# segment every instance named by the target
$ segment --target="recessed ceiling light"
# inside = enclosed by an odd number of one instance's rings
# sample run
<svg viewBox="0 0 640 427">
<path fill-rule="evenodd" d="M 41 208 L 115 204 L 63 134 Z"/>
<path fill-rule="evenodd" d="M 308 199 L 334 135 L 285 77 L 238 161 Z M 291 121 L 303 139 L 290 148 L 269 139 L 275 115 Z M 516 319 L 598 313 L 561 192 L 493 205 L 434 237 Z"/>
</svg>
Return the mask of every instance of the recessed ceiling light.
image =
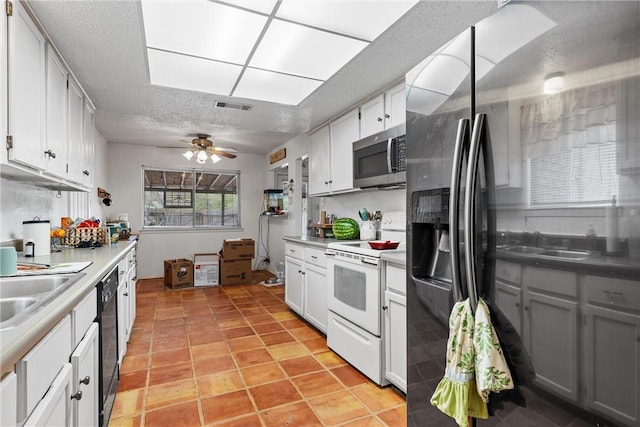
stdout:
<svg viewBox="0 0 640 427">
<path fill-rule="evenodd" d="M 235 109 L 237 110 L 248 111 L 252 109 L 252 106 L 250 105 L 220 101 L 216 101 L 214 104 L 215 107 L 222 108 Z"/>
</svg>

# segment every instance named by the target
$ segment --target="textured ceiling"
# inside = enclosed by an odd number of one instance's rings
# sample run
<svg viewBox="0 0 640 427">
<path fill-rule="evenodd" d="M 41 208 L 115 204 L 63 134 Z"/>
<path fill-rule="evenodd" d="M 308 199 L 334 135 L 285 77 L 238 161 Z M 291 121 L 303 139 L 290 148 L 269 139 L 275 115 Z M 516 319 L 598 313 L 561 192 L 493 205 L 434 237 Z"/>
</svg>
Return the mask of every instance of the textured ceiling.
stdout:
<svg viewBox="0 0 640 427">
<path fill-rule="evenodd" d="M 405 73 L 425 57 L 464 29 L 495 11 L 497 1 L 421 1 L 364 50 L 298 106 L 293 106 L 236 98 L 150 85 L 146 62 L 141 7 L 138 1 L 88 0 L 79 1 L 57 0 L 36 0 L 29 3 L 51 38 L 96 106 L 96 127 L 108 142 L 163 146 L 180 146 L 179 140 L 200 133 L 210 134 L 217 144 L 236 148 L 242 153 L 266 153 L 296 136 L 314 129 L 375 93 L 403 78 Z M 253 105 L 250 111 L 227 110 L 214 107 L 215 100 Z"/>
</svg>

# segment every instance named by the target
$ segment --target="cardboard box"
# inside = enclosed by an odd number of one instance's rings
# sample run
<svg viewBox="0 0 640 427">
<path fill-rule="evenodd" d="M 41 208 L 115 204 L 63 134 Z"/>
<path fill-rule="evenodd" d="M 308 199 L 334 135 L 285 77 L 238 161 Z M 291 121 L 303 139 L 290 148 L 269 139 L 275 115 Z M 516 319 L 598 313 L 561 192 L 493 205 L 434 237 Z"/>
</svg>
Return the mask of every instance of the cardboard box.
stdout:
<svg viewBox="0 0 640 427">
<path fill-rule="evenodd" d="M 249 260 L 255 258 L 255 244 L 253 239 L 227 239 L 229 240 L 224 240 L 222 250 L 222 256 L 227 260 Z"/>
<path fill-rule="evenodd" d="M 235 260 L 228 260 L 221 256 L 220 261 L 220 282 L 222 285 L 239 284 L 249 283 L 251 279 L 251 260 L 247 259 Z"/>
<path fill-rule="evenodd" d="M 172 259 L 164 261 L 164 276 L 165 286 L 169 286 L 173 289 L 193 286 L 194 282 L 193 273 L 193 261 L 189 259 Z"/>
<path fill-rule="evenodd" d="M 208 254 L 194 254 L 194 286 L 214 286 L 220 284 L 219 277 L 219 258 L 218 254 L 206 253 Z"/>
</svg>

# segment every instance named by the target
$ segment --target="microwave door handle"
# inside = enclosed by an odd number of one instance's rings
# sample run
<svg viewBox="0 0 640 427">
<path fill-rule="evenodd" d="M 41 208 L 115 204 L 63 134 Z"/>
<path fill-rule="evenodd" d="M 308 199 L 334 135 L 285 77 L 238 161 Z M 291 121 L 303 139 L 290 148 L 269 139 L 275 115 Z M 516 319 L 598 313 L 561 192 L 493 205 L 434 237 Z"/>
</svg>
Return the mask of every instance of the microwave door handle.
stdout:
<svg viewBox="0 0 640 427">
<path fill-rule="evenodd" d="M 392 173 L 393 171 L 391 154 L 392 156 L 392 148 L 393 138 L 389 138 L 387 142 L 387 163 L 388 173 Z"/>
<path fill-rule="evenodd" d="M 460 249 L 459 245 L 460 241 L 459 231 L 460 211 L 460 196 L 463 164 L 465 156 L 468 152 L 469 148 L 469 119 L 459 119 L 454 152 L 451 182 L 450 198 L 449 227 L 450 249 L 450 259 L 452 270 L 452 289 L 454 301 L 461 301 L 465 298 L 466 290 L 462 289 L 462 284 L 460 260 Z"/>
</svg>

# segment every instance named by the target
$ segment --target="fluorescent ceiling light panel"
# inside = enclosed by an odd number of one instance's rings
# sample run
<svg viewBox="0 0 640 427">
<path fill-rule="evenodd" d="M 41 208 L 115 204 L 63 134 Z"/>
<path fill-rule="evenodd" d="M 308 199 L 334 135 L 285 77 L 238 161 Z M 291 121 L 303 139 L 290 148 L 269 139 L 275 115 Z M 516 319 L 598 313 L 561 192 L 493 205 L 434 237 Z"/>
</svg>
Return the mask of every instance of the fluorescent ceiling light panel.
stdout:
<svg viewBox="0 0 640 427">
<path fill-rule="evenodd" d="M 292 105 L 297 105 L 324 82 L 308 79 L 261 70 L 248 68 L 245 72 L 233 96 Z"/>
<path fill-rule="evenodd" d="M 309 25 L 326 29 L 350 36 L 372 41 L 418 2 L 414 0 L 410 1 L 401 0 L 393 1 L 316 1 L 283 0 L 275 16 Z"/>
<path fill-rule="evenodd" d="M 264 16 L 204 0 L 191 0 L 189 1 L 142 1 L 142 7 L 147 47 L 173 51 L 243 65 L 268 19 Z"/>
<path fill-rule="evenodd" d="M 147 49 L 150 79 L 151 84 L 196 91 L 218 94 L 228 95 L 232 89 L 241 71 L 241 66 L 229 64 L 151 49 Z"/>
<path fill-rule="evenodd" d="M 271 14 L 276 3 L 276 0 L 223 0 L 224 3 L 235 5 L 239 7 L 252 10 L 269 15 Z"/>
<path fill-rule="evenodd" d="M 368 43 L 290 23 L 278 20 L 274 20 L 269 27 L 249 65 L 253 67 L 322 80 L 326 80 L 347 63 L 357 54 L 368 45 Z"/>
</svg>

